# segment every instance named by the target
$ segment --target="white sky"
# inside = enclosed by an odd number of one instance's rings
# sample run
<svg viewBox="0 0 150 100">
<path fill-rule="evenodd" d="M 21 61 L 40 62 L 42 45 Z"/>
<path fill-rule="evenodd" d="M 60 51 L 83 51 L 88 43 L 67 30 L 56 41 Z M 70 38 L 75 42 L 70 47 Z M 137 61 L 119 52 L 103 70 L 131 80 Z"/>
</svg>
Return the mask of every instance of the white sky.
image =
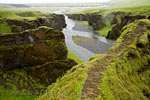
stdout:
<svg viewBox="0 0 150 100">
<path fill-rule="evenodd" d="M 77 2 L 84 2 L 82 3 L 87 2 L 107 2 L 111 0 L 0 0 L 0 3 L 64 3 L 68 2 L 72 3 Z"/>
</svg>

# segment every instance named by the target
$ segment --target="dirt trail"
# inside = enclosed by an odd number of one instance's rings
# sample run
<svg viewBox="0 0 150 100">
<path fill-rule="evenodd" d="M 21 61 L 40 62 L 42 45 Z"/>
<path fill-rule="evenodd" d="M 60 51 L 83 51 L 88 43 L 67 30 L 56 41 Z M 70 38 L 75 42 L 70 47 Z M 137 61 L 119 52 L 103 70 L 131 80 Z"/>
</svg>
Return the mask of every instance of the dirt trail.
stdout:
<svg viewBox="0 0 150 100">
<path fill-rule="evenodd" d="M 98 95 L 99 95 L 101 91 L 99 89 L 103 76 L 103 74 L 102 74 L 106 69 L 108 65 L 112 62 L 114 58 L 118 57 L 122 57 L 121 56 L 123 52 L 127 47 L 129 45 L 133 43 L 135 39 L 142 35 L 144 33 L 143 29 L 144 25 L 137 25 L 136 30 L 135 28 L 134 33 L 127 33 L 127 34 L 123 36 L 123 40 L 119 43 L 121 43 L 118 48 L 113 49 L 113 52 L 112 50 L 107 52 L 107 56 L 105 56 L 102 60 L 98 61 L 97 65 L 92 67 L 89 71 L 88 73 L 88 77 L 87 80 L 86 80 L 82 90 L 82 95 L 81 100 L 95 100 Z"/>
</svg>

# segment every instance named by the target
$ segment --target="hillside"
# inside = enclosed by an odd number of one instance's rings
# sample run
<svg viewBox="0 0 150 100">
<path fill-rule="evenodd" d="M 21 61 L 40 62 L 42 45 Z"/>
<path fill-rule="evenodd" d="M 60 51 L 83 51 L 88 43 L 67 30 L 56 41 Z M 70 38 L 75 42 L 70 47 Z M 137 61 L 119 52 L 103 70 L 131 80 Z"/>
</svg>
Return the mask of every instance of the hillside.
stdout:
<svg viewBox="0 0 150 100">
<path fill-rule="evenodd" d="M 117 7 L 121 7 L 134 6 L 141 6 L 150 5 L 150 0 L 112 0 L 107 4 L 114 8 Z"/>
<path fill-rule="evenodd" d="M 119 100 L 117 99 L 124 100 L 149 100 L 150 98 L 150 82 L 149 78 L 150 72 L 149 64 L 150 56 L 149 49 L 150 21 L 148 20 L 140 20 L 130 24 L 123 29 L 121 36 L 117 41 L 114 47 L 111 48 L 106 54 L 102 55 L 98 55 L 92 58 L 88 63 L 82 64 L 75 66 L 69 71 L 68 70 L 67 74 L 60 79 L 54 84 L 50 86 L 46 93 L 37 100 L 41 100 L 81 100 Z"/>
</svg>

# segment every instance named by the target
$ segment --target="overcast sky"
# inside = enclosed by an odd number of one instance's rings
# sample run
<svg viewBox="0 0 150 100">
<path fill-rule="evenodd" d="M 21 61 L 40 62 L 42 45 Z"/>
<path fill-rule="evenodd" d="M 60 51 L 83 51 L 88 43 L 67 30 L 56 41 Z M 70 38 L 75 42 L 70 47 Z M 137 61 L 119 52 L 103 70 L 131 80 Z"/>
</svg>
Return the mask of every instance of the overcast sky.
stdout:
<svg viewBox="0 0 150 100">
<path fill-rule="evenodd" d="M 71 2 L 69 3 L 78 2 L 107 2 L 111 0 L 0 0 L 0 3 L 62 3 Z"/>
</svg>

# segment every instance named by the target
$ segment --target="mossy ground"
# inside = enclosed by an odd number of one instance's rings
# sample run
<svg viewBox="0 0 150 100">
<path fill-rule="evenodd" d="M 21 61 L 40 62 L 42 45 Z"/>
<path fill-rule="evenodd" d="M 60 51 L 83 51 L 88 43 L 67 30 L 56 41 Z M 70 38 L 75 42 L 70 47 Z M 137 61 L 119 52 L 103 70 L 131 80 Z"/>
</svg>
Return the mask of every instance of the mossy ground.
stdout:
<svg viewBox="0 0 150 100">
<path fill-rule="evenodd" d="M 67 58 L 69 58 L 74 60 L 79 64 L 84 62 L 70 50 L 68 50 L 68 53 Z"/>
</svg>

